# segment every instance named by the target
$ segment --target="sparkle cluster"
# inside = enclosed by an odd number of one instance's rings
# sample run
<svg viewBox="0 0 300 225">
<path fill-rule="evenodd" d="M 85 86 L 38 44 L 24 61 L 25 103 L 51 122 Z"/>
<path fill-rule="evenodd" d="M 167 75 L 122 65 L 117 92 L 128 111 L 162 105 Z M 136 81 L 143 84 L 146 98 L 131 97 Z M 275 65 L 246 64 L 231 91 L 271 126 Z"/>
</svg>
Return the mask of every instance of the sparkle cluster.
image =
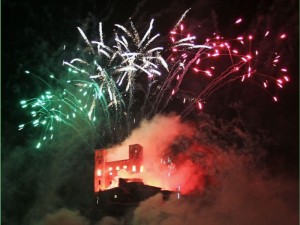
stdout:
<svg viewBox="0 0 300 225">
<path fill-rule="evenodd" d="M 27 108 L 31 110 L 32 121 L 20 125 L 18 129 L 22 129 L 30 122 L 34 127 L 41 126 L 43 131 L 40 139 L 36 147 L 40 147 L 43 140 L 53 139 L 55 126 L 67 125 L 79 132 L 84 126 L 94 134 L 98 132 L 97 128 L 101 127 L 101 132 L 110 133 L 111 136 L 116 136 L 116 130 L 120 129 L 126 125 L 128 136 L 132 129 L 132 124 L 137 123 L 144 118 L 150 118 L 159 113 L 163 113 L 175 98 L 180 98 L 185 107 L 179 112 L 183 118 L 194 110 L 202 110 L 210 96 L 222 87 L 236 81 L 243 83 L 251 79 L 268 92 L 274 101 L 278 101 L 278 96 L 272 93 L 272 87 L 282 88 L 290 80 L 287 67 L 281 64 L 282 56 L 276 52 L 261 53 L 260 48 L 256 43 L 266 39 L 284 41 L 288 35 L 283 33 L 276 37 L 271 37 L 272 32 L 267 30 L 256 40 L 256 35 L 250 34 L 236 35 L 228 38 L 217 33 L 213 33 L 210 37 L 202 37 L 200 32 L 193 34 L 185 27 L 184 20 L 188 9 L 170 31 L 167 42 L 162 42 L 159 34 L 153 34 L 154 20 L 151 20 L 148 29 L 141 35 L 131 20 L 129 28 L 115 23 L 114 37 L 109 45 L 105 43 L 102 28 L 102 23 L 99 23 L 99 40 L 90 41 L 82 29 L 78 27 L 79 32 L 83 39 L 86 47 L 81 50 L 77 57 L 63 62 L 67 79 L 64 83 L 64 88 L 54 87 L 39 97 L 21 101 L 22 108 Z M 190 90 L 183 86 L 186 76 L 194 76 L 194 80 L 203 80 L 203 85 L 197 89 Z M 233 25 L 238 26 L 243 22 L 243 18 L 238 18 Z M 100 124 L 95 122 L 101 118 Z M 142 115 L 137 118 L 137 112 Z M 55 79 L 54 74 L 49 77 Z"/>
</svg>

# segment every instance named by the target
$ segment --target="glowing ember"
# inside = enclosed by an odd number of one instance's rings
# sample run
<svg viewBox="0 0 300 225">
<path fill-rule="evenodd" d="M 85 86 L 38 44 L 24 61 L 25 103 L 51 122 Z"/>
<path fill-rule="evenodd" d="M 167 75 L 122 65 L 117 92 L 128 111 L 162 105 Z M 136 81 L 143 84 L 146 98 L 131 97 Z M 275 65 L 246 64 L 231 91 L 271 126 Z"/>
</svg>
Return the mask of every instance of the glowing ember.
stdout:
<svg viewBox="0 0 300 225">
<path fill-rule="evenodd" d="M 235 24 L 238 24 L 242 22 L 242 18 L 240 18 L 236 20 Z"/>
</svg>

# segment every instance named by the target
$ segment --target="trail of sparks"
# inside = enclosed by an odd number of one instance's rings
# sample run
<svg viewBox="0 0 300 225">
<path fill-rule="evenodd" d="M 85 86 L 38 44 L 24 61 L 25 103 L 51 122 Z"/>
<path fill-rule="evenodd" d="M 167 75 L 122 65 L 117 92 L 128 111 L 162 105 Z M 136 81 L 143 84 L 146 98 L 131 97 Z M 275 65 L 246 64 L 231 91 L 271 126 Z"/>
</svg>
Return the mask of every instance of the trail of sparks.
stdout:
<svg viewBox="0 0 300 225">
<path fill-rule="evenodd" d="M 141 36 L 131 20 L 129 29 L 116 23 L 113 42 L 109 46 L 105 44 L 102 23 L 99 23 L 99 40 L 90 41 L 82 29 L 78 27 L 79 32 L 88 48 L 76 58 L 62 61 L 72 78 L 65 83 L 70 88 L 65 88 L 60 92 L 54 87 L 56 95 L 49 91 L 39 97 L 21 101 L 22 108 L 32 108 L 31 115 L 34 119 L 30 122 L 34 127 L 43 126 L 43 136 L 35 147 L 41 148 L 41 142 L 53 138 L 55 126 L 66 125 L 80 132 L 83 125 L 89 128 L 92 132 L 96 132 L 96 126 L 103 128 L 101 132 L 107 132 L 114 136 L 117 129 L 121 129 L 125 119 L 127 127 L 127 136 L 131 131 L 133 123 L 140 122 L 136 112 L 142 113 L 142 118 L 150 118 L 158 113 L 162 113 L 171 103 L 173 98 L 181 98 L 186 106 L 180 111 L 183 118 L 195 109 L 203 110 L 204 105 L 211 95 L 223 86 L 238 80 L 242 83 L 248 80 L 255 81 L 271 95 L 274 101 L 278 102 L 278 96 L 271 94 L 274 87 L 283 88 L 286 83 L 290 81 L 287 67 L 281 64 L 281 56 L 276 52 L 272 53 L 268 52 L 268 57 L 255 44 L 255 35 L 237 35 L 233 38 L 226 38 L 221 35 L 214 34 L 210 37 L 206 37 L 204 43 L 198 43 L 198 38 L 187 30 L 183 22 L 189 9 L 187 10 L 178 21 L 169 33 L 169 41 L 162 46 L 156 44 L 160 39 L 160 34 L 152 35 L 155 21 L 152 19 L 145 34 Z M 204 85 L 197 90 L 189 90 L 182 87 L 186 76 L 195 76 L 195 80 L 203 80 Z M 261 39 L 271 41 L 271 31 L 267 30 Z M 104 117 L 103 124 L 96 125 L 95 122 L 99 116 Z M 233 25 L 237 26 L 243 22 L 243 18 L 238 18 Z M 281 41 L 287 38 L 287 34 L 283 33 L 278 36 Z M 21 131 L 28 123 L 18 126 Z M 140 105 L 134 106 L 137 100 L 141 101 Z M 78 116 L 83 122 L 77 121 Z M 261 62 L 260 58 L 268 60 Z M 268 71 L 273 72 L 268 75 Z"/>
</svg>

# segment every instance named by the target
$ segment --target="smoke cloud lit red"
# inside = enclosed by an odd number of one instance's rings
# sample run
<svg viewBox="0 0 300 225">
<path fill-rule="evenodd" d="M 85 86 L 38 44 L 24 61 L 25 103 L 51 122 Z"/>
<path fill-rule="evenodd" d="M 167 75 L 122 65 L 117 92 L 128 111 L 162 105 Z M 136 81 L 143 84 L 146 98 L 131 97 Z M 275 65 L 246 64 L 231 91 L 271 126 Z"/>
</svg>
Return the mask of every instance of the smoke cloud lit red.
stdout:
<svg viewBox="0 0 300 225">
<path fill-rule="evenodd" d="M 122 158 L 128 151 L 128 146 L 134 144 L 140 144 L 143 148 L 143 164 L 144 168 L 142 173 L 129 174 L 124 171 L 119 171 L 119 177 L 126 178 L 141 178 L 146 184 L 156 186 L 168 190 L 180 190 L 181 193 L 185 194 L 196 189 L 201 190 L 203 185 L 204 170 L 187 157 L 178 156 L 174 157 L 170 151 L 170 147 L 178 138 L 191 138 L 194 133 L 194 128 L 186 124 L 180 122 L 180 118 L 174 115 L 168 116 L 164 116 L 158 115 L 150 121 L 143 121 L 140 127 L 134 130 L 131 136 L 120 145 L 116 146 L 108 150 L 109 154 L 114 158 Z"/>
<path fill-rule="evenodd" d="M 298 215 L 297 206 L 297 182 L 284 176 L 271 176 L 268 171 L 259 166 L 260 154 L 256 155 L 248 152 L 238 152 L 235 146 L 219 148 L 220 141 L 208 142 L 209 131 L 204 132 L 198 127 L 215 130 L 217 137 L 219 132 L 227 132 L 230 126 L 244 142 L 245 146 L 258 149 L 263 152 L 257 144 L 258 140 L 239 128 L 234 124 L 217 127 L 208 117 L 202 122 L 200 121 L 196 131 L 195 125 L 183 124 L 176 115 L 166 116 L 159 115 L 150 121 L 144 121 L 141 126 L 134 131 L 131 136 L 118 147 L 126 146 L 130 144 L 139 142 L 144 147 L 145 169 L 150 171 L 143 173 L 141 178 L 153 185 L 171 189 L 180 185 L 182 194 L 179 200 L 176 193 L 172 194 L 169 200 L 163 200 L 162 195 L 158 194 L 140 203 L 135 210 L 120 218 L 104 217 L 95 225 L 120 225 L 124 224 L 143 225 L 171 225 L 194 224 L 213 225 L 217 224 L 228 225 L 252 224 L 263 225 L 269 224 L 276 225 L 289 224 L 293 225 L 297 224 Z M 60 224 L 59 221 L 66 221 L 65 224 L 72 224 L 85 225 L 86 219 L 75 211 L 61 210 L 45 217 L 43 225 Z M 169 186 L 163 186 L 167 176 L 164 176 L 168 171 L 160 161 L 161 157 L 166 155 L 172 158 L 176 168 L 169 178 Z M 71 223 L 74 219 L 78 223 Z M 212 135 L 210 139 L 216 139 Z"/>
</svg>

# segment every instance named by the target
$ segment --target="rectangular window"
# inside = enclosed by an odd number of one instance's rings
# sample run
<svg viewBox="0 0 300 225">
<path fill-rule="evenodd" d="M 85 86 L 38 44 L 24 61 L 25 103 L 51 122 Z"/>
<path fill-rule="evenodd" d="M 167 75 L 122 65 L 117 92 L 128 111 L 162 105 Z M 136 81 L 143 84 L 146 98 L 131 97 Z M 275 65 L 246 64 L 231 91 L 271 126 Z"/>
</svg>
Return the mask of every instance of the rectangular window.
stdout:
<svg viewBox="0 0 300 225">
<path fill-rule="evenodd" d="M 132 172 L 136 172 L 136 166 L 134 164 L 132 167 Z"/>
</svg>

